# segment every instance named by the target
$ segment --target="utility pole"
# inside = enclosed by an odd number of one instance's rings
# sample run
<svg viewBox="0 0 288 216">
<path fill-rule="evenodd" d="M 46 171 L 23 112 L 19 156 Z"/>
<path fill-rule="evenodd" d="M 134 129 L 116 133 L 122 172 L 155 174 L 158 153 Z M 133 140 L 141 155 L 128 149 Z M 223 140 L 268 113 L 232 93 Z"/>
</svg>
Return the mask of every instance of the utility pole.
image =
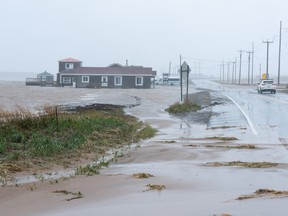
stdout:
<svg viewBox="0 0 288 216">
<path fill-rule="evenodd" d="M 223 64 L 223 72 L 222 70 L 223 76 L 222 75 L 223 81 L 224 84 L 225 74 L 225 65 L 224 60 L 222 66 Z"/>
<path fill-rule="evenodd" d="M 232 75 L 231 82 L 233 85 L 236 75 L 236 60 L 230 63 L 232 63 Z"/>
<path fill-rule="evenodd" d="M 181 91 L 180 95 L 180 99 L 181 103 L 183 99 L 182 90 L 183 92 L 182 81 L 182 62 L 181 53 L 180 55 L 180 93 Z"/>
<path fill-rule="evenodd" d="M 225 81 L 224 82 L 225 77 L 225 64 L 223 60 L 222 67 L 222 76 L 223 84 Z"/>
<path fill-rule="evenodd" d="M 252 86 L 253 84 L 253 79 L 254 73 L 253 75 L 254 67 L 254 41 L 252 44 L 252 63 L 251 74 L 252 72 L 251 81 Z"/>
<path fill-rule="evenodd" d="M 231 81 L 232 85 L 234 81 L 234 70 L 235 64 L 236 63 L 232 62 L 232 76 Z"/>
<path fill-rule="evenodd" d="M 281 40 L 282 34 L 281 36 L 282 32 L 282 21 L 280 21 L 280 28 L 279 43 L 279 52 L 278 67 L 278 87 L 280 84 L 280 63 L 281 59 L 280 61 L 281 57 Z"/>
<path fill-rule="evenodd" d="M 219 73 L 220 77 L 220 80 L 219 80 L 221 84 L 222 80 L 222 65 L 220 63 L 220 75 Z"/>
<path fill-rule="evenodd" d="M 235 74 L 234 79 L 235 79 L 234 83 L 236 83 L 237 69 L 237 58 L 235 58 Z"/>
<path fill-rule="evenodd" d="M 197 75 L 197 61 L 195 61 L 195 66 L 194 71 L 195 69 L 195 75 L 194 75 L 196 79 Z"/>
<path fill-rule="evenodd" d="M 250 59 L 252 58 L 250 58 L 252 51 L 249 51 L 245 53 L 248 53 L 248 85 L 250 85 Z"/>
<path fill-rule="evenodd" d="M 242 58 L 242 54 L 243 50 L 239 50 L 240 54 L 240 58 L 239 67 L 239 86 L 241 82 L 241 70 Z"/>
<path fill-rule="evenodd" d="M 199 66 L 198 64 L 199 68 L 198 66 L 199 72 L 199 79 L 201 76 L 201 61 L 199 61 Z"/>
<path fill-rule="evenodd" d="M 262 71 L 261 66 L 263 65 L 259 64 L 259 80 L 261 83 L 262 77 Z"/>
<path fill-rule="evenodd" d="M 230 62 L 228 62 L 227 67 L 227 85 L 229 83 L 229 79 L 230 67 Z"/>
<path fill-rule="evenodd" d="M 266 67 L 266 79 L 269 79 L 268 62 L 269 62 L 269 47 L 270 43 L 273 43 L 273 41 L 270 41 L 266 40 L 268 41 L 263 41 L 263 43 L 266 43 L 267 47 L 267 52 Z"/>
</svg>

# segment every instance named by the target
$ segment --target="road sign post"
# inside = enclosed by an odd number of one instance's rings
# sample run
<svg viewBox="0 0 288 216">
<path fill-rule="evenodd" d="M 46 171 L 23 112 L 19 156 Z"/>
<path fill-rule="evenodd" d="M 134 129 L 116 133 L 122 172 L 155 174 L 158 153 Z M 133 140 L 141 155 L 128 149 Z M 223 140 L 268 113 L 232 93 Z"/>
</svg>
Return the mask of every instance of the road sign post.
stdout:
<svg viewBox="0 0 288 216">
<path fill-rule="evenodd" d="M 183 93 L 182 83 L 183 83 L 182 79 L 186 79 L 187 83 L 186 81 L 186 100 L 188 100 L 188 93 L 189 77 L 189 73 L 191 70 L 188 64 L 184 61 L 179 70 L 178 71 L 180 74 L 180 83 L 181 89 L 181 93 L 180 97 L 182 102 L 183 98 L 183 94 L 182 91 Z"/>
</svg>

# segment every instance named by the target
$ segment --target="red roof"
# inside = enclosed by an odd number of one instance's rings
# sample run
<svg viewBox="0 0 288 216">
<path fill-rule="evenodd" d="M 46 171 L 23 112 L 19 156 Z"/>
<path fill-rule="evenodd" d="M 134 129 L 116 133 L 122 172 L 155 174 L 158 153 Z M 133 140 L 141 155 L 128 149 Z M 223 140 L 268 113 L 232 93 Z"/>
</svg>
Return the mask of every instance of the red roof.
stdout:
<svg viewBox="0 0 288 216">
<path fill-rule="evenodd" d="M 82 61 L 72 58 L 68 58 L 58 61 L 61 62 L 66 62 L 71 63 L 80 62 Z"/>
</svg>

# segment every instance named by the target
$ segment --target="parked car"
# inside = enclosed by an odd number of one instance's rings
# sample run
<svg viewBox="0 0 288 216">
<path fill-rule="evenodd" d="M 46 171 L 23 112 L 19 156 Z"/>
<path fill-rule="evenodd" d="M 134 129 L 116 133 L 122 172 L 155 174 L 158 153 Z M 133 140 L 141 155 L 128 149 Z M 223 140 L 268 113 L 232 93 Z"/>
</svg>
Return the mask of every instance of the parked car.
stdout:
<svg viewBox="0 0 288 216">
<path fill-rule="evenodd" d="M 274 93 L 275 95 L 276 91 L 276 84 L 272 81 L 274 80 L 268 79 L 270 80 L 265 79 L 267 80 L 262 80 L 261 83 L 260 82 L 257 86 L 257 89 L 258 93 L 267 92 Z"/>
</svg>

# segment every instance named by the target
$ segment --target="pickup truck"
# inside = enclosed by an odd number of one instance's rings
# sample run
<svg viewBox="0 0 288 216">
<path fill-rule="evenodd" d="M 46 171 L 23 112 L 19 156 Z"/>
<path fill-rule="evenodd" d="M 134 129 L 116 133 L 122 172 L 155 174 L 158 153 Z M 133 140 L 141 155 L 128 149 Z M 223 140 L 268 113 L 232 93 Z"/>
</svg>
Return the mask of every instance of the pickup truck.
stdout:
<svg viewBox="0 0 288 216">
<path fill-rule="evenodd" d="M 276 86 L 273 81 L 274 80 L 267 79 L 266 80 L 262 80 L 261 83 L 258 84 L 257 89 L 258 93 L 267 92 L 274 93 L 275 95 L 276 91 Z"/>
</svg>

